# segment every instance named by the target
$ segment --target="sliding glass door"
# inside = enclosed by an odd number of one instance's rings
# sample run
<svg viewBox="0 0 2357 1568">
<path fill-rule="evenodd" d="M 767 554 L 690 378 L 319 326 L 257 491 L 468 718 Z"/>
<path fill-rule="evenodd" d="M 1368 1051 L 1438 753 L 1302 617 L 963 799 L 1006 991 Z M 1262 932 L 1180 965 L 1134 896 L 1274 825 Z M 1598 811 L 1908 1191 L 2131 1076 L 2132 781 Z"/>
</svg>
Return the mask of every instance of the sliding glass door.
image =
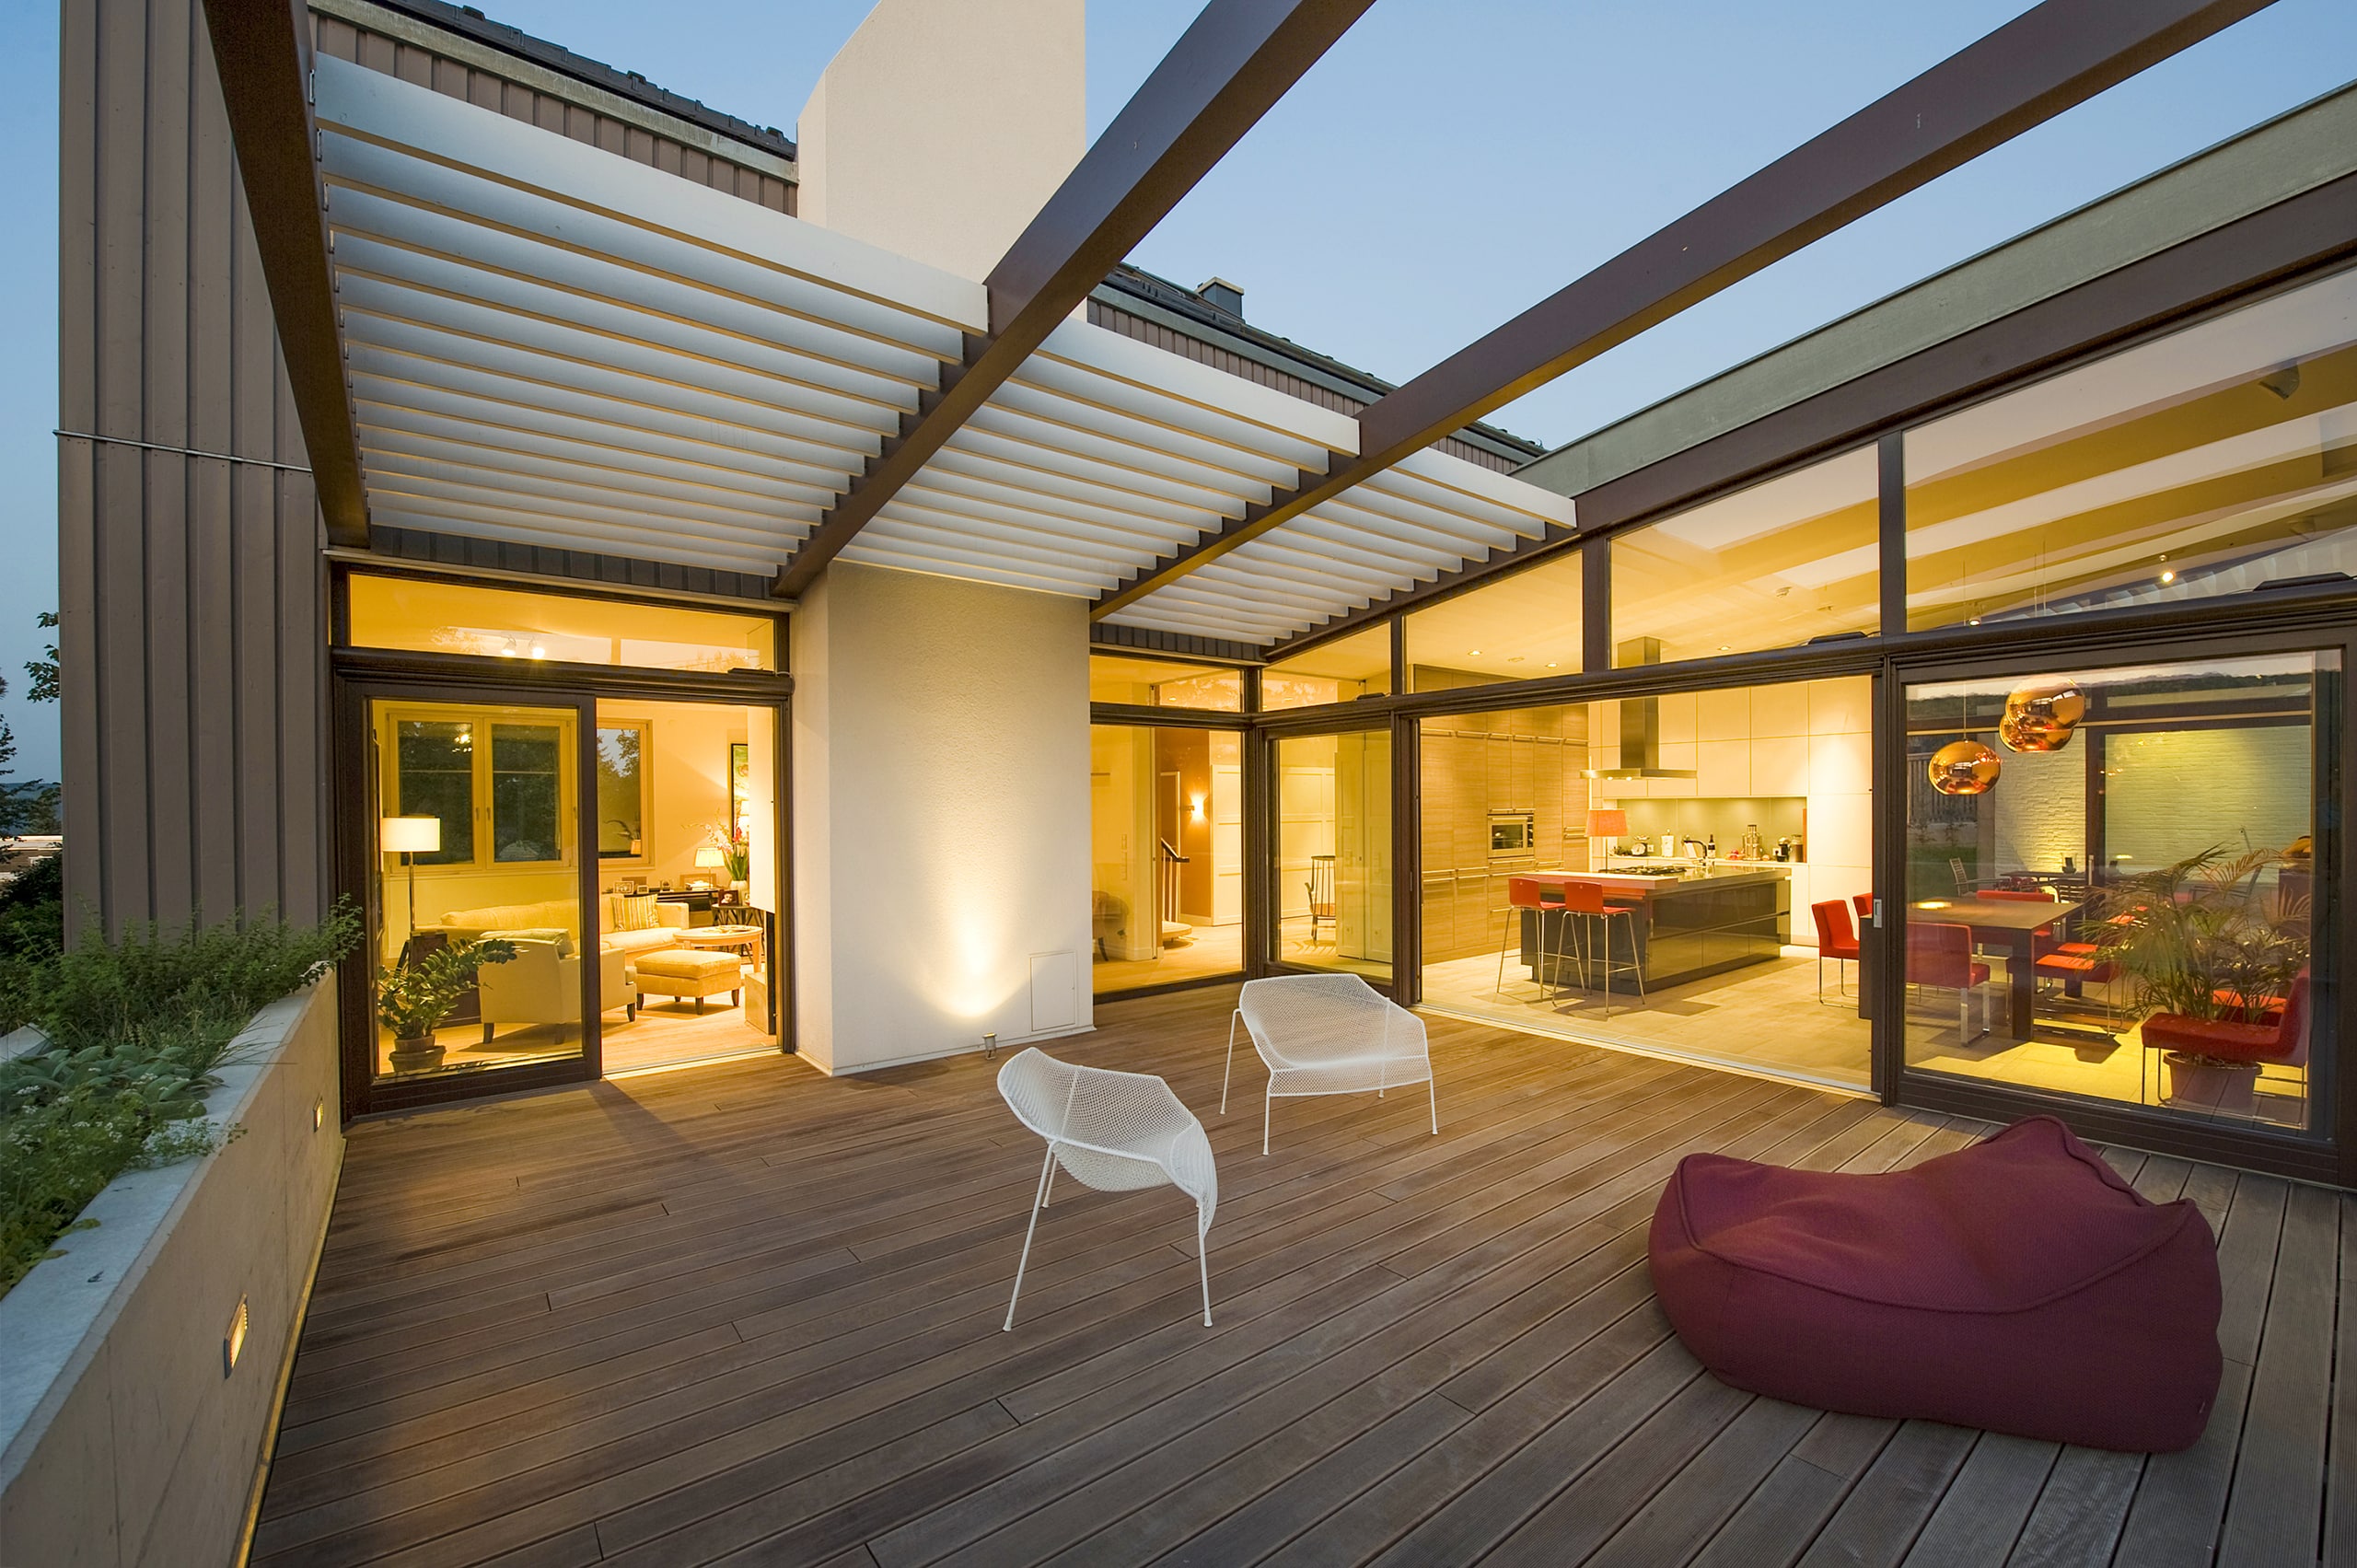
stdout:
<svg viewBox="0 0 2357 1568">
<path fill-rule="evenodd" d="M 1287 967 L 1354 972 L 1387 986 L 1393 974 L 1393 761 L 1391 730 L 1385 728 L 1275 737 L 1271 743 L 1271 908 L 1274 912 L 1271 960 Z"/>
<path fill-rule="evenodd" d="M 485 1074 L 553 1063 L 594 1072 L 594 1030 L 585 1025 L 621 991 L 621 976 L 598 961 L 595 923 L 585 919 L 580 782 L 581 714 L 577 706 L 378 696 L 367 703 L 367 834 L 374 848 L 366 958 L 374 1015 L 368 1070 L 377 1084 Z"/>
<path fill-rule="evenodd" d="M 1099 996 L 1241 973 L 1245 966 L 1243 730 L 1100 723 L 1091 727 L 1092 990 Z"/>
<path fill-rule="evenodd" d="M 2325 1135 L 2330 1067 L 2334 848 L 2328 803 L 2338 798 L 2341 672 L 2339 650 L 2297 650 L 1956 671 L 1909 682 L 1904 691 L 1906 807 L 1902 968 L 1895 984 L 1908 1082 L 1996 1085 L 2189 1122 L 2285 1135 Z"/>
</svg>

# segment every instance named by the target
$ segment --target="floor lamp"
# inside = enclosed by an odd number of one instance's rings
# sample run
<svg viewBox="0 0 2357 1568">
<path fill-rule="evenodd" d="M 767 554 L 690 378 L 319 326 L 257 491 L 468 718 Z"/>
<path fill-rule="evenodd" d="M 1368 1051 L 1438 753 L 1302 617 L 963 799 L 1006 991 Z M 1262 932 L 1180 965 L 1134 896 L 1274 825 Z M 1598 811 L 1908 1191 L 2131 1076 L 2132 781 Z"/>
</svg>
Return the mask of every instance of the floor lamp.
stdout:
<svg viewBox="0 0 2357 1568">
<path fill-rule="evenodd" d="M 440 850 L 440 819 L 432 816 L 399 816 L 380 819 L 380 847 L 384 852 L 402 854 L 408 871 L 408 923 L 412 937 L 416 934 L 415 917 L 414 855 L 419 853 L 435 853 Z"/>
</svg>

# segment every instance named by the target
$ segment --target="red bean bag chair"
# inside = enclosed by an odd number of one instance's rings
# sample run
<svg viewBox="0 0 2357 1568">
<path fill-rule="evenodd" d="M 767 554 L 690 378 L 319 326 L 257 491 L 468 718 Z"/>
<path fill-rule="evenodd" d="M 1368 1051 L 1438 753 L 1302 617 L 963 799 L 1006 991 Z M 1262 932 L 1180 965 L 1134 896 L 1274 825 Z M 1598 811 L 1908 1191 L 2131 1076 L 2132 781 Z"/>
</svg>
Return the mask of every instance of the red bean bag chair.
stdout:
<svg viewBox="0 0 2357 1568">
<path fill-rule="evenodd" d="M 2038 1117 L 1908 1170 L 1878 1175 L 1831 1174 L 1776 1167 L 1705 1153 L 1687 1156 L 1664 1191 L 1651 1227 L 1650 1254 L 1655 1293 L 1682 1342 L 1721 1379 L 1742 1389 L 1805 1405 L 1881 1417 L 1922 1418 L 2037 1438 L 2128 1451 L 2183 1450 L 2202 1434 L 2220 1381 L 2220 1283 L 2212 1232 L 2191 1202 L 2153 1205 L 2055 1120 Z"/>
</svg>

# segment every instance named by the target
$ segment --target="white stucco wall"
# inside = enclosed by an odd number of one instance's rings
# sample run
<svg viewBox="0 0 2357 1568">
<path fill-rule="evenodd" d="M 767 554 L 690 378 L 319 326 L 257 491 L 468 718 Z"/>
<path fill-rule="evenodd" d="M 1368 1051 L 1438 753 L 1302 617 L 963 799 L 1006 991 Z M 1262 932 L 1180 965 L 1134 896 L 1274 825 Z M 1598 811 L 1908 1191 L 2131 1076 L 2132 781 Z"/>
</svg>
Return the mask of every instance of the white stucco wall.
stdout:
<svg viewBox="0 0 2357 1568">
<path fill-rule="evenodd" d="M 1086 147 L 1085 0 L 881 0 L 828 66 L 797 120 L 800 217 L 969 278 L 982 280 L 1078 160 Z"/>
<path fill-rule="evenodd" d="M 838 562 L 793 617 L 797 1047 L 814 1065 L 836 1074 L 977 1050 L 984 1032 L 996 1032 L 1003 1047 L 1089 1028 L 1090 810 L 1086 606 L 1082 600 Z M 1035 970 L 1047 995 L 1035 1013 Z"/>
</svg>

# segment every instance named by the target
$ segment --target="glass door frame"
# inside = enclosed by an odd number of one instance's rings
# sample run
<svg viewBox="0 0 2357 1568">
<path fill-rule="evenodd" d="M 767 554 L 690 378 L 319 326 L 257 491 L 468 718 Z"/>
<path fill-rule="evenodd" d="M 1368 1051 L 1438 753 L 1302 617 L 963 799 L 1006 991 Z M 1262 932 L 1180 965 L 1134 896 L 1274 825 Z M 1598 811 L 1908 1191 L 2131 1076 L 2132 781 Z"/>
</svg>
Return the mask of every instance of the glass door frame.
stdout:
<svg viewBox="0 0 2357 1568">
<path fill-rule="evenodd" d="M 336 891 L 371 922 L 382 912 L 373 909 L 377 838 L 365 812 L 375 796 L 369 749 L 372 703 L 385 701 L 571 709 L 575 714 L 575 788 L 594 799 L 598 704 L 600 697 L 772 707 L 778 889 L 771 970 L 780 1052 L 795 1051 L 795 970 L 799 952 L 793 937 L 791 677 L 783 673 L 741 671 L 719 675 L 336 647 L 331 652 L 331 698 L 334 759 L 331 794 Z M 576 1058 L 379 1083 L 373 1069 L 375 1031 L 367 951 L 364 947 L 337 967 L 343 1119 L 597 1080 L 603 1075 L 598 964 L 582 963 L 583 1051 Z M 575 826 L 585 948 L 596 937 L 599 869 L 592 811 L 577 810 Z"/>
<path fill-rule="evenodd" d="M 1129 726 L 1154 729 L 1197 730 L 1237 734 L 1242 749 L 1243 889 L 1241 964 L 1235 970 L 1091 994 L 1092 1006 L 1213 985 L 1231 985 L 1271 971 L 1259 965 L 1268 912 L 1255 871 L 1267 846 L 1260 830 L 1267 795 L 1257 750 L 1265 716 L 1257 714 L 1259 667 L 1240 667 L 1244 680 L 1243 709 L 1235 711 L 1092 702 L 1088 719 L 1089 726 Z M 1167 654 L 1092 642 L 1088 653 L 1194 663 L 1209 668 L 1239 668 L 1190 655 Z"/>
<path fill-rule="evenodd" d="M 1421 948 L 1414 933 L 1422 913 L 1411 883 L 1403 897 L 1402 848 L 1421 852 L 1415 812 L 1404 808 L 1419 786 L 1413 748 L 1400 745 L 1402 734 L 1413 734 L 1415 722 L 1388 699 L 1368 699 L 1376 711 L 1353 714 L 1350 704 L 1322 705 L 1261 715 L 1247 739 L 1247 866 L 1257 871 L 1247 883 L 1248 979 L 1282 974 L 1314 974 L 1338 971 L 1288 963 L 1279 956 L 1282 942 L 1280 795 L 1275 776 L 1278 744 L 1281 740 L 1382 731 L 1389 738 L 1392 793 L 1387 837 L 1393 857 L 1391 979 L 1375 988 L 1407 1005 L 1415 991 L 1414 968 L 1404 961 Z"/>
<path fill-rule="evenodd" d="M 2357 658 L 2357 619 L 2344 614 L 2326 622 L 2241 633 L 2224 629 L 2073 637 L 2067 621 L 2026 628 L 2022 647 L 1943 650 L 1910 657 L 1895 649 L 1877 688 L 1875 747 L 1875 923 L 1864 935 L 1872 957 L 1865 968 L 1884 977 L 1903 974 L 1905 921 L 1886 916 L 1906 905 L 1908 871 L 1905 852 L 1910 783 L 1905 733 L 1905 693 L 1911 685 L 2034 675 L 2063 664 L 2084 668 L 2305 652 L 2337 655 L 2340 662 L 2338 699 L 2320 699 L 2313 813 L 2320 885 L 2332 888 L 2334 902 L 2321 913 L 2317 944 L 2330 959 L 2314 983 L 2311 1100 L 2321 1109 L 2322 1125 L 2313 1132 L 2295 1135 L 2194 1121 L 2049 1090 L 1911 1072 L 1907 1067 L 1904 1009 L 1878 1005 L 1874 1020 L 1875 1086 L 1885 1103 L 2005 1123 L 2034 1115 L 2053 1115 L 2086 1139 L 2343 1186 L 2357 1183 L 2357 1072 L 2344 1071 L 2340 1051 L 2357 1038 L 2357 985 L 2350 984 L 2352 925 L 2347 912 L 2357 891 L 2357 873 L 2344 830 L 2347 801 L 2357 786 L 2357 729 L 2347 706 L 2352 658 Z"/>
</svg>

